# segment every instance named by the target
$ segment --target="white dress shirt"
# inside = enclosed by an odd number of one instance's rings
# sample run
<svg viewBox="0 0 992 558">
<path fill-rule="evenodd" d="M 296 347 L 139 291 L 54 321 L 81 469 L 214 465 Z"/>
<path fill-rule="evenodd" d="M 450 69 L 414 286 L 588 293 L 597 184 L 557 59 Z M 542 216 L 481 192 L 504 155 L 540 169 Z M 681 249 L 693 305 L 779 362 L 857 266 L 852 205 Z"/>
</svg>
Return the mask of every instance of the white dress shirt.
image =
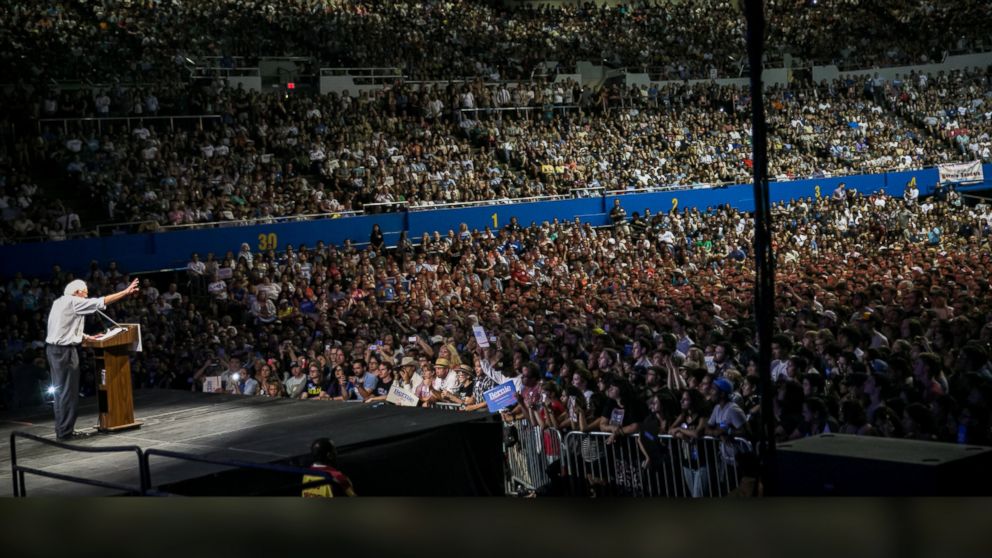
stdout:
<svg viewBox="0 0 992 558">
<path fill-rule="evenodd" d="M 103 297 L 95 298 L 85 298 L 72 295 L 63 295 L 54 301 L 48 319 L 46 343 L 58 345 L 73 345 L 82 343 L 85 316 L 107 308 Z"/>
</svg>

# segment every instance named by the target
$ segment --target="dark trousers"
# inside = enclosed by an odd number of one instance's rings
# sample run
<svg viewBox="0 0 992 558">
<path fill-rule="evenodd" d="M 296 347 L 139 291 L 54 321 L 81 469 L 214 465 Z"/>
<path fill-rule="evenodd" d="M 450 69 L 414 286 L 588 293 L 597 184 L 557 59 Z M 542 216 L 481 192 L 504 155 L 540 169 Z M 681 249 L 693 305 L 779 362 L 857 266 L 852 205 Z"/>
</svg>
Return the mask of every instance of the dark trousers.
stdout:
<svg viewBox="0 0 992 558">
<path fill-rule="evenodd" d="M 76 346 L 50 345 L 46 346 L 46 353 L 50 368 L 52 383 L 55 389 L 54 398 L 55 430 L 58 438 L 63 438 L 72 434 L 77 417 L 80 376 L 79 362 Z"/>
</svg>

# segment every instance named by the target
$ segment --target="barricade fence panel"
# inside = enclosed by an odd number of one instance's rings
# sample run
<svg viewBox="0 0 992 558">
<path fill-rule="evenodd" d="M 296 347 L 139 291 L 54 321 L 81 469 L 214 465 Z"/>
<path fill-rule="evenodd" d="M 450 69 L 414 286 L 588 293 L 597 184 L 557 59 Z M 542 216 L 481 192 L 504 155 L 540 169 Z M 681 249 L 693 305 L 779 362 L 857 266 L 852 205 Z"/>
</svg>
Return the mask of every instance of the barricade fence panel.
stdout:
<svg viewBox="0 0 992 558">
<path fill-rule="evenodd" d="M 506 453 L 508 493 L 534 493 L 538 495 L 659 497 L 680 498 L 725 497 L 737 489 L 741 478 L 740 462 L 744 457 L 753 455 L 753 446 L 745 439 L 679 438 L 671 436 L 612 436 L 607 433 L 563 432 L 530 424 L 526 420 L 505 424 L 504 448 Z"/>
</svg>

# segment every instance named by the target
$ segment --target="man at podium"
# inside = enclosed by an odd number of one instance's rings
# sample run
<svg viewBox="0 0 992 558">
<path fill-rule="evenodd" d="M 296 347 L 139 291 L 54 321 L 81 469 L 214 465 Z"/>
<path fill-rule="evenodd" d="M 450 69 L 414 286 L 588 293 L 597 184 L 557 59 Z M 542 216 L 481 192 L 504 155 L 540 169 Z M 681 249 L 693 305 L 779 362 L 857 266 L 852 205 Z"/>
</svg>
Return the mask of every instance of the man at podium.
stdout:
<svg viewBox="0 0 992 558">
<path fill-rule="evenodd" d="M 84 336 L 83 330 L 86 315 L 92 314 L 128 296 L 139 292 L 138 279 L 133 280 L 125 289 L 113 294 L 97 298 L 88 298 L 88 288 L 85 282 L 77 279 L 69 283 L 64 290 L 64 295 L 55 300 L 48 318 L 46 342 L 46 353 L 50 368 L 53 386 L 55 390 L 54 397 L 55 429 L 58 441 L 67 440 L 81 433 L 74 431 L 77 414 L 80 374 L 77 347 L 82 343 Z"/>
</svg>

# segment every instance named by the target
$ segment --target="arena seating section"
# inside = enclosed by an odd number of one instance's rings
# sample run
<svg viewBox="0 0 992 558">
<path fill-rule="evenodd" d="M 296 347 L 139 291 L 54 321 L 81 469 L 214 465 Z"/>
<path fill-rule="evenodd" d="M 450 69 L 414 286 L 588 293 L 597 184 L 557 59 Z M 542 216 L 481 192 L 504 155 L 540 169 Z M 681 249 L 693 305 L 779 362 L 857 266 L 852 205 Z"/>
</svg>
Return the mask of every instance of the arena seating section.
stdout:
<svg viewBox="0 0 992 558">
<path fill-rule="evenodd" d="M 468 203 L 581 197 L 611 192 L 746 183 L 752 178 L 750 92 L 744 87 L 711 83 L 592 87 L 535 70 L 552 60 L 560 73 L 584 59 L 669 81 L 741 75 L 744 19 L 729 1 L 678 2 L 639 7 L 500 8 L 481 2 L 263 0 L 163 2 L 5 2 L 0 6 L 1 74 L 14 81 L 1 88 L 2 243 L 52 241 L 117 232 L 147 232 L 197 224 L 380 212 Z M 330 246 L 317 241 L 278 252 L 235 247 L 168 277 L 148 276 L 141 297 L 113 308 L 115 318 L 143 323 L 144 353 L 133 365 L 138 387 L 201 391 L 203 378 L 227 368 L 223 389 L 234 394 L 359 399 L 352 365 L 360 360 L 375 375 L 368 388 L 388 386 L 408 356 L 425 383 L 412 386 L 424 404 L 478 407 L 483 389 L 512 379 L 523 395 L 514 417 L 561 431 L 646 432 L 683 438 L 728 435 L 752 440 L 758 416 L 752 299 L 752 230 L 748 215 L 730 207 L 633 215 L 631 208 L 604 229 L 562 221 L 459 230 L 386 246 L 373 234 L 368 245 Z M 829 432 L 989 445 L 992 395 L 992 212 L 949 187 L 922 198 L 910 183 L 902 196 L 838 191 L 775 206 L 778 318 L 773 367 L 780 441 Z M 807 81 L 766 91 L 771 176 L 777 180 L 879 173 L 976 160 L 992 163 L 992 67 L 942 73 Z M 988 47 L 992 4 L 978 1 L 779 2 L 768 2 L 768 54 L 855 68 L 920 64 Z M 406 77 L 377 91 L 326 95 L 257 93 L 189 77 L 189 63 L 211 56 L 228 66 L 281 55 L 308 56 L 316 67 L 397 67 Z M 3 281 L 2 365 L 7 407 L 39 402 L 46 310 L 74 274 L 56 269 L 53 277 L 6 277 Z M 85 275 L 92 294 L 110 293 L 141 271 L 96 261 Z M 726 398 L 738 407 L 743 423 L 707 426 L 713 406 Z M 462 386 L 433 376 L 436 361 L 467 365 Z M 477 347 L 473 324 L 492 334 L 491 349 Z M 656 454 L 647 442 L 638 446 L 647 468 Z M 292 377 L 295 367 L 308 379 L 301 389 Z M 168 121 L 142 117 L 196 116 Z"/>
</svg>

